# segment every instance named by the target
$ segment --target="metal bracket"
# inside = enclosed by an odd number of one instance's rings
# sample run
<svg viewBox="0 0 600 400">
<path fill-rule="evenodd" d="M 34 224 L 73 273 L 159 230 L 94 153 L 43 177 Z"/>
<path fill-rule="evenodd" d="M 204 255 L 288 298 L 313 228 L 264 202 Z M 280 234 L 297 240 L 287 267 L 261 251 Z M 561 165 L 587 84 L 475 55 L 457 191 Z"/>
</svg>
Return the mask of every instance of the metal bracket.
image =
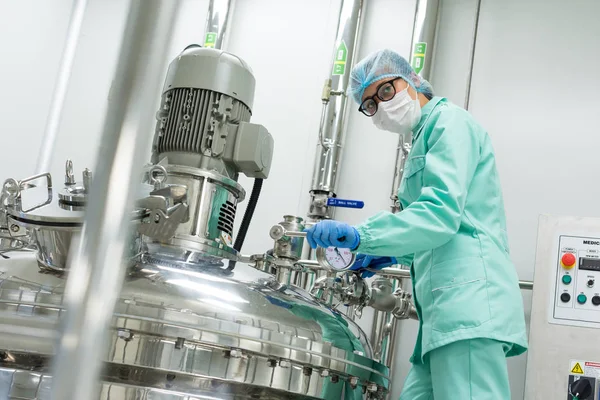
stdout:
<svg viewBox="0 0 600 400">
<path fill-rule="evenodd" d="M 174 236 L 177 229 L 181 223 L 186 222 L 189 218 L 187 200 L 187 187 L 180 185 L 170 185 L 154 191 L 147 197 L 138 201 L 136 206 L 148 210 L 148 214 L 142 221 L 138 228 L 138 233 L 157 240 L 164 241 L 168 240 Z M 160 186 L 163 181 L 158 182 L 154 180 L 154 184 Z"/>
</svg>

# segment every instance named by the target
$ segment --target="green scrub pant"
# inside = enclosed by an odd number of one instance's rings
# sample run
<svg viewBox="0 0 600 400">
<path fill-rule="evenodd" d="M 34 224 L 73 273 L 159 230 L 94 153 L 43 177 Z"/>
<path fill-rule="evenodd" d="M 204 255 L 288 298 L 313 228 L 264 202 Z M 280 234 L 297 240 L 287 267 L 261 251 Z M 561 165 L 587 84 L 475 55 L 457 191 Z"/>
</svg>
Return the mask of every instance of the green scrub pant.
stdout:
<svg viewBox="0 0 600 400">
<path fill-rule="evenodd" d="M 510 400 L 510 391 L 506 355 L 510 348 L 508 344 L 488 339 L 473 339 L 456 342 L 433 350 L 426 355 L 424 364 L 413 364 L 404 385 L 400 400 Z"/>
</svg>

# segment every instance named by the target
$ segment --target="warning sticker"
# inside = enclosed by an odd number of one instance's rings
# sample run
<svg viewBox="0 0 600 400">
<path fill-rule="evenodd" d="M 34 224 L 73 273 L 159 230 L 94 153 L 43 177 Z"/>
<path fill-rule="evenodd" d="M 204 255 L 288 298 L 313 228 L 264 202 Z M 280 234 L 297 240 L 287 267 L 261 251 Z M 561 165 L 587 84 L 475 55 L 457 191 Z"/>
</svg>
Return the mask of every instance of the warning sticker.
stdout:
<svg viewBox="0 0 600 400">
<path fill-rule="evenodd" d="M 589 377 L 593 377 L 600 380 L 600 362 L 587 361 L 581 360 L 571 360 L 569 370 L 570 373 L 576 375 L 583 375 Z"/>
<path fill-rule="evenodd" d="M 584 374 L 584 371 L 582 367 L 580 362 L 576 362 L 573 367 L 572 367 L 570 372 L 574 374 Z"/>
</svg>

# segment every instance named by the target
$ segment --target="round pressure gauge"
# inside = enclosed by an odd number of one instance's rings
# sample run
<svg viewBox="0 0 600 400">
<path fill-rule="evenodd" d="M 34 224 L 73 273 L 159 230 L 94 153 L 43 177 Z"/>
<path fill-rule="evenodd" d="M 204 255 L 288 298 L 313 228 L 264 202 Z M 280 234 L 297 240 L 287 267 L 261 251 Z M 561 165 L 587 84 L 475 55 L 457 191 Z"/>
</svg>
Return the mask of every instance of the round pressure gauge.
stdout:
<svg viewBox="0 0 600 400">
<path fill-rule="evenodd" d="M 338 272 L 349 270 L 355 261 L 355 256 L 350 249 L 333 247 L 325 248 L 318 247 L 316 254 L 317 260 L 321 266 L 331 271 Z"/>
</svg>

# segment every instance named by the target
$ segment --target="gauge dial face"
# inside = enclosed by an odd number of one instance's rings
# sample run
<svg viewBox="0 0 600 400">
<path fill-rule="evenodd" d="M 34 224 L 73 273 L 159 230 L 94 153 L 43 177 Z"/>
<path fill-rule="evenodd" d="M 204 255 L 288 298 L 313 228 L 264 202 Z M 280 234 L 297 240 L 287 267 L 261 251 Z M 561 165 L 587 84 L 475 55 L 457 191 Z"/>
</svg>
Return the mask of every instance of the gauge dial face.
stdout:
<svg viewBox="0 0 600 400">
<path fill-rule="evenodd" d="M 330 247 L 325 250 L 325 258 L 330 267 L 335 270 L 340 271 L 348 269 L 353 263 L 355 258 L 353 254 L 350 249 L 344 248 Z"/>
</svg>

